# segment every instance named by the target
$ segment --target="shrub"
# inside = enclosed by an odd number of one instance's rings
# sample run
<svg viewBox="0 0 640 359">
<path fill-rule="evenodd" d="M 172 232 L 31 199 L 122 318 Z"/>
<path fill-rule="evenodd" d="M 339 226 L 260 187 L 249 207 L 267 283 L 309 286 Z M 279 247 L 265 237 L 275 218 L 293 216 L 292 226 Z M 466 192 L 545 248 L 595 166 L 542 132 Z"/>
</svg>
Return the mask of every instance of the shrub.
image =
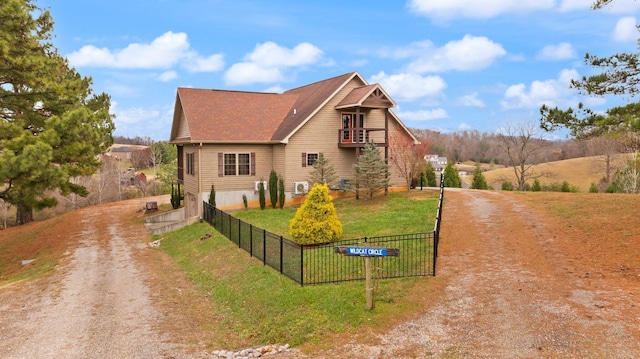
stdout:
<svg viewBox="0 0 640 359">
<path fill-rule="evenodd" d="M 540 192 L 542 189 L 540 181 L 536 178 L 531 188 L 531 191 L 536 192 Z"/>
<path fill-rule="evenodd" d="M 502 190 L 511 191 L 515 190 L 513 184 L 509 181 L 503 181 L 501 187 Z"/>
<path fill-rule="evenodd" d="M 598 193 L 599 191 L 598 187 L 595 182 L 592 182 L 589 188 L 589 193 Z"/>
<path fill-rule="evenodd" d="M 259 185 L 258 184 L 259 200 L 261 210 L 264 210 L 266 206 L 266 202 L 265 193 L 264 183 L 261 178 Z"/>
<path fill-rule="evenodd" d="M 444 170 L 444 187 L 457 188 L 462 188 L 462 182 L 460 178 L 457 170 L 452 162 L 448 162 Z"/>
<path fill-rule="evenodd" d="M 246 194 L 243 194 L 242 197 L 244 208 L 246 211 L 248 208 L 248 202 Z"/>
<path fill-rule="evenodd" d="M 342 235 L 343 231 L 342 224 L 338 218 L 332 199 L 329 195 L 328 184 L 314 184 L 303 204 L 297 210 L 294 217 L 289 224 L 289 233 L 294 241 L 302 244 L 323 243 L 334 241 L 339 239 Z"/>
<path fill-rule="evenodd" d="M 214 184 L 212 183 L 208 202 L 211 206 L 216 207 L 216 195 L 215 191 Z"/>
<path fill-rule="evenodd" d="M 278 187 L 279 195 L 279 206 L 281 210 L 284 206 L 286 196 L 285 189 L 284 181 L 282 177 L 279 177 Z"/>
<path fill-rule="evenodd" d="M 178 209 L 180 206 L 180 195 L 179 191 L 176 191 L 176 190 L 173 183 L 172 182 L 171 189 L 171 197 L 170 201 L 173 209 Z"/>
<path fill-rule="evenodd" d="M 473 177 L 471 187 L 473 189 L 480 189 L 484 190 L 488 189 L 488 186 L 485 178 L 482 172 L 480 165 L 477 165 L 473 173 Z"/>
<path fill-rule="evenodd" d="M 272 169 L 270 173 L 268 185 L 269 194 L 270 196 L 271 206 L 275 209 L 277 205 L 278 195 L 278 177 L 275 171 L 275 170 Z"/>
<path fill-rule="evenodd" d="M 438 185 L 437 183 L 435 170 L 433 166 L 430 162 L 427 162 L 426 171 L 425 170 L 426 182 L 426 186 L 429 187 L 437 187 Z"/>
<path fill-rule="evenodd" d="M 566 180 L 562 182 L 561 187 L 561 192 L 571 192 L 571 188 L 568 182 Z"/>
</svg>

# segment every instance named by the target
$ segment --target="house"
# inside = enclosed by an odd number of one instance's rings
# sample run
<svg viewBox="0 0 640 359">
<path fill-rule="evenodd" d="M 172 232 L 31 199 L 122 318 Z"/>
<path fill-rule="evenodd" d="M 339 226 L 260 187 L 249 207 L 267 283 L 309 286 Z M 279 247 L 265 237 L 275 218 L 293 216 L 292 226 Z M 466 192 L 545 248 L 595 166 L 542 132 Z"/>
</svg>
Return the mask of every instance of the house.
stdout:
<svg viewBox="0 0 640 359">
<path fill-rule="evenodd" d="M 442 172 L 443 171 L 447 164 L 447 158 L 445 157 L 440 156 L 436 154 L 429 154 L 424 157 L 426 161 L 430 162 L 433 167 L 436 171 Z"/>
<path fill-rule="evenodd" d="M 250 204 L 258 202 L 258 181 L 267 181 L 272 168 L 284 179 L 287 203 L 299 201 L 312 184 L 307 181 L 320 152 L 327 158 L 341 179 L 352 177 L 352 168 L 365 144 L 372 139 L 380 147 L 382 155 L 389 159 L 389 136 L 404 136 L 415 144 L 420 143 L 391 110 L 396 104 L 379 84 L 368 84 L 358 72 L 352 72 L 279 93 L 269 93 L 189 88 L 178 88 L 169 143 L 177 144 L 178 156 L 178 186 L 183 186 L 185 217 L 200 216 L 202 211 L 202 201 L 208 200 L 212 183 L 215 185 L 217 207 L 224 209 L 243 208 L 243 194 Z M 390 174 L 390 186 L 401 187 L 405 182 L 393 167 Z"/>
</svg>

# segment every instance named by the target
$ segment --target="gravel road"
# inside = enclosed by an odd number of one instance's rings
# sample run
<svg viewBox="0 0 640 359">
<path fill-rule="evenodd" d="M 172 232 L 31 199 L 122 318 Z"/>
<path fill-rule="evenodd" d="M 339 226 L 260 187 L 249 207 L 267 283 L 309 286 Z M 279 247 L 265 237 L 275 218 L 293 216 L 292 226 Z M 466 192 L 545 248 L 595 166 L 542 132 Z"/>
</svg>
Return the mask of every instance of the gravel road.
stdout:
<svg viewBox="0 0 640 359">
<path fill-rule="evenodd" d="M 78 243 L 72 246 L 64 262 L 53 276 L 0 291 L 0 316 L 2 320 L 0 336 L 0 351 L 2 358 L 149 358 L 178 357 L 175 349 L 155 328 L 160 316 L 154 305 L 146 282 L 148 274 L 132 258 L 132 252 L 145 245 L 141 240 L 146 234 L 123 227 L 120 213 L 133 212 L 144 205 L 142 201 L 127 201 L 118 206 L 82 209 L 73 214 L 75 224 L 68 234 L 70 243 Z"/>
</svg>

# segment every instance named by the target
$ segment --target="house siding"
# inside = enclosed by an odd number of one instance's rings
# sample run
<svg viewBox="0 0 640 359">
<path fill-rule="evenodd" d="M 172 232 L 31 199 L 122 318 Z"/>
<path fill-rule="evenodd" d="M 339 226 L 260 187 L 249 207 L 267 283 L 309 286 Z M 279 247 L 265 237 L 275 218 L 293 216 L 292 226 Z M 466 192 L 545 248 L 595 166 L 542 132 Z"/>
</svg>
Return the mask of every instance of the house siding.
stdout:
<svg viewBox="0 0 640 359">
<path fill-rule="evenodd" d="M 186 121 L 184 112 L 182 112 L 180 117 L 178 130 L 177 133 L 177 138 L 188 138 L 191 136 L 190 133 L 187 121 Z"/>
<path fill-rule="evenodd" d="M 339 131 L 342 125 L 341 116 L 343 112 L 353 113 L 353 111 L 336 110 L 335 107 L 352 89 L 363 85 L 359 80 L 353 79 L 332 99 L 321 109 L 299 130 L 291 137 L 286 147 L 285 160 L 287 191 L 293 191 L 293 182 L 300 181 L 307 181 L 313 168 L 309 166 L 303 168 L 301 158 L 301 153 L 323 153 L 333 167 L 338 178 L 348 179 L 352 177 L 353 165 L 356 161 L 356 148 L 338 148 L 339 136 Z M 362 109 L 361 111 L 365 116 L 364 127 L 369 128 L 385 128 L 385 109 Z M 399 187 L 406 186 L 405 182 L 396 169 L 390 166 L 391 175 L 390 182 L 391 187 Z M 395 132 L 405 134 L 389 113 L 389 136 Z M 370 134 L 370 139 L 377 143 L 385 143 L 384 131 L 377 131 Z M 384 147 L 379 147 L 382 156 L 384 159 Z"/>
<path fill-rule="evenodd" d="M 204 144 L 200 150 L 202 168 L 201 175 L 202 188 L 200 190 L 201 201 L 208 201 L 210 195 L 211 185 L 214 184 L 216 191 L 216 205 L 222 209 L 237 209 L 243 207 L 243 201 L 242 196 L 246 195 L 248 201 L 251 206 L 255 206 L 259 198 L 258 192 L 254 190 L 256 181 L 268 181 L 270 172 L 273 166 L 273 145 L 228 145 Z M 219 164 L 218 157 L 219 153 L 255 153 L 255 175 L 219 176 L 218 171 Z M 201 208 L 199 208 L 199 215 L 201 212 Z"/>
<path fill-rule="evenodd" d="M 200 172 L 198 147 L 195 145 L 185 145 L 183 148 L 183 160 L 185 164 L 184 172 L 184 195 L 185 217 L 188 218 L 199 215 L 198 203 L 199 183 L 198 176 Z M 186 172 L 187 154 L 194 154 L 194 174 L 187 174 Z"/>
</svg>

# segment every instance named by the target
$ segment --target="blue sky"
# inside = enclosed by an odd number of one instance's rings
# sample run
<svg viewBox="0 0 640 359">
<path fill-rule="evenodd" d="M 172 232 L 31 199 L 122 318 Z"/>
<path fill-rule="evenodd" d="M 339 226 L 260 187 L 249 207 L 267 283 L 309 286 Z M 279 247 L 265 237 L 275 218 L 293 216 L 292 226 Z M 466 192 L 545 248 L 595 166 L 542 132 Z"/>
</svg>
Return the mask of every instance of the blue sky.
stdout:
<svg viewBox="0 0 640 359">
<path fill-rule="evenodd" d="M 140 0 L 38 0 L 36 4 L 50 10 L 55 22 L 55 46 L 83 76 L 93 77 L 93 90 L 111 94 L 117 136 L 149 136 L 155 140 L 168 140 L 177 87 L 189 87 L 279 92 L 356 70 L 370 83 L 380 83 L 399 105 L 394 110 L 407 126 L 449 132 L 470 129 L 494 132 L 507 122 L 538 121 L 540 105 L 545 104 L 565 108 L 583 101 L 593 108 L 602 110 L 629 100 L 624 98 L 584 98 L 569 87 L 570 79 L 595 73 L 583 60 L 585 53 L 607 56 L 616 53 L 637 51 L 638 32 L 636 26 L 640 3 L 632 0 L 616 0 L 613 5 L 598 11 L 590 10 L 591 0 L 464 0 L 352 1 Z"/>
</svg>

